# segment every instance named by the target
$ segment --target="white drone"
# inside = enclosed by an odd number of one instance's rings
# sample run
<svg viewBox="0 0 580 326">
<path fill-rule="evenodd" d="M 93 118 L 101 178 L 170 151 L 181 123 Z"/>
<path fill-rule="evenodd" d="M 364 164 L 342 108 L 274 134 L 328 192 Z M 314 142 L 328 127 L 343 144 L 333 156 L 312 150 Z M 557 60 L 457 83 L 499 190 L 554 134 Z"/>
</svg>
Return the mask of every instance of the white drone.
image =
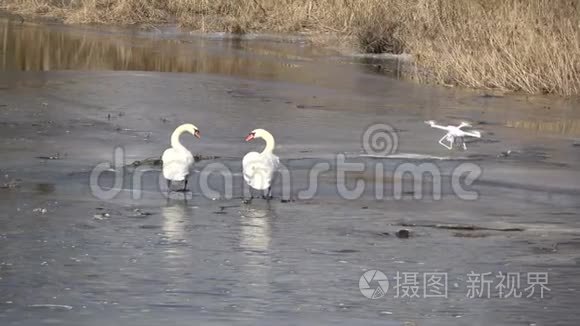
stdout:
<svg viewBox="0 0 580 326">
<path fill-rule="evenodd" d="M 463 150 L 467 150 L 466 143 L 465 145 L 464 137 L 468 136 L 471 137 L 481 138 L 481 133 L 478 131 L 472 131 L 470 132 L 464 131 L 460 128 L 468 127 L 472 127 L 472 125 L 466 122 L 461 122 L 461 124 L 457 126 L 450 126 L 452 125 L 444 126 L 436 124 L 436 121 L 430 120 L 424 122 L 434 128 L 442 129 L 447 131 L 447 134 L 442 137 L 439 141 L 440 144 L 450 150 L 453 148 L 454 144 L 458 143 L 462 145 Z M 448 144 L 444 143 L 444 140 L 448 142 Z"/>
</svg>

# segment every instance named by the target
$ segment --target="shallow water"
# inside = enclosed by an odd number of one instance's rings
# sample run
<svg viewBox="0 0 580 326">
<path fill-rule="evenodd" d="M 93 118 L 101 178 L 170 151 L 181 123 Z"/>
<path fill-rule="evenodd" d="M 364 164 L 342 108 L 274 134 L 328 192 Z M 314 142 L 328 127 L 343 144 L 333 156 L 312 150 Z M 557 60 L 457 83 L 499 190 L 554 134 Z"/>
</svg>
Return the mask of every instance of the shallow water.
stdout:
<svg viewBox="0 0 580 326">
<path fill-rule="evenodd" d="M 2 22 L 0 86 L 0 317 L 3 325 L 103 325 L 277 324 L 498 325 L 577 325 L 579 279 L 580 137 L 578 101 L 526 96 L 493 96 L 485 92 L 423 86 L 396 79 L 397 62 L 368 60 L 319 49 L 300 39 L 287 42 L 280 38 L 234 39 L 185 35 L 166 30 L 151 32 L 8 23 Z M 110 200 L 99 199 L 89 185 L 90 171 L 100 163 L 112 162 L 115 146 L 124 149 L 123 165 L 161 155 L 176 124 L 193 121 L 201 130 L 203 139 L 181 138 L 194 153 L 217 158 L 197 162 L 189 194 L 173 193 L 168 201 L 159 189 L 159 167 L 116 169 L 125 173 L 119 194 Z M 241 204 L 240 160 L 244 153 L 262 146 L 241 141 L 255 127 L 269 129 L 277 136 L 277 153 L 289 172 L 289 191 L 279 184 L 274 187 L 275 200 Z M 527 272 L 549 272 L 549 290 L 544 298 L 501 298 L 492 290 L 489 298 L 467 298 L 467 273 L 521 272 L 523 279 Z M 398 272 L 447 272 L 448 298 L 396 298 L 394 275 Z M 450 151 L 436 144 L 442 134 L 422 122 L 431 119 L 450 124 L 469 119 L 484 137 L 468 144 L 468 152 Z M 364 152 L 363 135 L 367 127 L 384 122 L 396 128 L 397 149 L 388 153 Z M 359 277 L 371 268 L 384 271 L 392 285 L 384 298 L 370 301 L 359 292 Z M 455 170 L 464 163 L 475 164 L 483 172 L 466 190 L 478 192 L 475 200 L 461 200 L 451 185 Z M 433 164 L 441 176 L 441 186 L 427 177 L 420 192 L 407 175 L 397 175 L 397 168 L 409 163 L 416 172 L 423 163 Z M 232 198 L 222 198 L 229 188 L 220 177 L 209 178 L 209 187 L 217 192 L 215 199 L 205 193 L 199 180 L 212 164 L 220 171 L 231 171 Z M 357 180 L 365 181 L 364 192 L 355 199 L 345 199 L 338 186 L 344 183 L 352 190 Z M 362 171 L 349 172 L 344 182 L 336 178 L 347 163 L 362 163 Z M 114 171 L 101 174 L 102 187 L 114 184 Z M 410 239 L 396 237 L 399 229 L 410 229 Z M 315 183 L 317 189 L 308 197 L 305 191 Z M 313 183 L 312 171 L 320 171 Z M 404 190 L 397 196 L 397 184 Z M 134 180 L 143 182 L 135 189 Z"/>
</svg>

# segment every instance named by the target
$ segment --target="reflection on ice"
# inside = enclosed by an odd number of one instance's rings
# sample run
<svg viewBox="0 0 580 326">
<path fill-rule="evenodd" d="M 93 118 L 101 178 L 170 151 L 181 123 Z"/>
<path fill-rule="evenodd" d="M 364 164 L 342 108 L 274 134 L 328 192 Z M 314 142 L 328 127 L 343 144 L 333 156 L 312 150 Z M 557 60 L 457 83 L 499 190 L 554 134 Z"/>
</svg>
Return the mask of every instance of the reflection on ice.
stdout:
<svg viewBox="0 0 580 326">
<path fill-rule="evenodd" d="M 166 238 L 172 243 L 183 241 L 186 239 L 185 230 L 185 222 L 188 217 L 187 202 L 183 201 L 184 202 L 175 202 L 166 207 L 162 207 L 161 212 L 163 219 L 163 230 Z M 166 251 L 167 253 L 179 255 L 183 254 L 181 246 L 170 245 Z"/>
<path fill-rule="evenodd" d="M 254 207 L 249 207 L 246 209 L 242 208 L 240 212 L 241 218 L 241 227 L 240 244 L 242 248 L 251 250 L 268 251 L 271 239 L 270 223 L 273 217 L 273 213 L 270 209 L 266 209 Z"/>
<path fill-rule="evenodd" d="M 242 207 L 240 214 L 241 223 L 240 238 L 240 246 L 244 251 L 245 260 L 241 267 L 242 273 L 248 276 L 249 291 L 253 297 L 261 298 L 267 301 L 272 294 L 271 274 L 272 270 L 272 259 L 270 251 L 271 239 L 271 224 L 274 219 L 274 213 L 269 206 L 267 208 L 251 207 Z M 251 303 L 248 309 L 259 310 L 264 309 L 258 300 L 253 308 Z"/>
</svg>

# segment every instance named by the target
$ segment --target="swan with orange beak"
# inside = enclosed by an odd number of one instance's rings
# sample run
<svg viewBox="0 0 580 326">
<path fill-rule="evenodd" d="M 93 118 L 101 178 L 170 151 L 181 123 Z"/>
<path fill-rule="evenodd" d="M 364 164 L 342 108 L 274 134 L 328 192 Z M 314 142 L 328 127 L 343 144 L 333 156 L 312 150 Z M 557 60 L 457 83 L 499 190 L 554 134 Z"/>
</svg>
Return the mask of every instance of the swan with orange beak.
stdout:
<svg viewBox="0 0 580 326">
<path fill-rule="evenodd" d="M 248 134 L 245 138 L 245 141 L 251 141 L 255 139 L 263 139 L 266 144 L 262 152 L 250 152 L 245 155 L 242 160 L 243 176 L 246 183 L 253 189 L 265 192 L 264 193 L 263 198 L 268 200 L 271 199 L 271 188 L 274 177 L 274 173 L 278 170 L 280 163 L 279 158 L 273 152 L 275 145 L 275 140 L 271 133 L 263 129 L 255 129 Z M 244 202 L 250 203 L 254 196 L 251 193 L 250 198 Z"/>
<path fill-rule="evenodd" d="M 164 151 L 162 157 L 162 172 L 164 177 L 167 181 L 168 191 L 171 191 L 171 182 L 184 182 L 184 186 L 181 191 L 185 192 L 187 189 L 188 178 L 194 159 L 190 151 L 182 145 L 179 138 L 183 133 L 187 132 L 193 135 L 197 138 L 200 138 L 200 133 L 197 127 L 192 124 L 183 124 L 175 129 L 171 136 L 171 147 Z"/>
</svg>

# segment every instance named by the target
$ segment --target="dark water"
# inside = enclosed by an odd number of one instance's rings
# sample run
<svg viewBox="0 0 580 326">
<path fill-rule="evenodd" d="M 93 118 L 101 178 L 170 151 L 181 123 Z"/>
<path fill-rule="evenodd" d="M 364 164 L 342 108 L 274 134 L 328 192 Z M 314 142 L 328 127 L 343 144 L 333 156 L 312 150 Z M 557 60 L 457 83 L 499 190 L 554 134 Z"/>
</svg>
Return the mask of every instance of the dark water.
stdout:
<svg viewBox="0 0 580 326">
<path fill-rule="evenodd" d="M 169 30 L 151 32 L 9 23 L 1 23 L 0 112 L 0 319 L 3 325 L 159 325 L 224 324 L 461 325 L 578 325 L 580 194 L 580 137 L 578 101 L 546 97 L 492 96 L 486 92 L 421 86 L 397 79 L 397 61 L 365 59 L 315 47 L 300 39 L 257 37 L 238 40 L 182 35 Z M 159 190 L 159 167 L 116 169 L 125 173 L 118 195 L 105 201 L 91 190 L 89 174 L 100 163 L 112 162 L 116 146 L 124 150 L 123 164 L 160 156 L 173 129 L 182 122 L 195 122 L 204 136 L 198 141 L 184 135 L 181 140 L 195 153 L 209 158 L 197 162 L 188 195 L 174 193 L 168 201 Z M 241 205 L 240 157 L 262 145 L 243 143 L 243 136 L 258 126 L 272 131 L 277 141 L 276 151 L 289 172 L 290 192 L 277 183 L 274 200 Z M 450 151 L 436 144 L 442 134 L 422 123 L 429 118 L 450 124 L 469 119 L 485 136 L 468 144 L 468 152 Z M 500 298 L 496 288 L 498 272 L 519 273 L 523 292 L 529 272 L 549 273 L 545 297 Z M 386 123 L 397 129 L 397 150 L 388 157 L 364 155 L 363 132 L 375 123 Z M 453 172 L 465 162 L 478 166 L 483 174 L 467 188 L 478 193 L 475 200 L 462 200 L 452 189 Z M 359 290 L 359 279 L 366 270 L 383 270 L 391 283 L 384 298 L 367 300 Z M 434 179 L 425 178 L 423 192 L 396 169 L 409 163 L 416 172 L 423 163 L 433 164 L 442 177 L 440 189 Z M 448 298 L 425 298 L 423 276 L 431 272 L 448 273 Z M 468 298 L 468 273 L 492 274 L 490 297 Z M 397 273 L 418 273 L 418 298 L 401 297 L 395 290 Z M 200 178 L 213 163 L 218 171 L 231 171 L 232 187 L 215 177 L 207 181 L 218 197 L 207 196 Z M 355 199 L 345 199 L 339 188 L 344 183 L 351 190 L 359 179 L 365 182 L 364 192 Z M 348 163 L 363 163 L 363 170 L 349 173 L 343 183 L 336 175 Z M 315 195 L 305 198 L 299 195 L 312 184 L 313 171 L 317 171 Z M 103 186 L 114 184 L 114 170 L 102 173 Z M 411 230 L 409 239 L 396 236 L 401 229 Z M 404 186 L 401 198 L 394 195 L 399 184 Z M 221 198 L 233 187 L 232 198 Z M 384 191 L 377 200 L 377 183 Z"/>
</svg>

